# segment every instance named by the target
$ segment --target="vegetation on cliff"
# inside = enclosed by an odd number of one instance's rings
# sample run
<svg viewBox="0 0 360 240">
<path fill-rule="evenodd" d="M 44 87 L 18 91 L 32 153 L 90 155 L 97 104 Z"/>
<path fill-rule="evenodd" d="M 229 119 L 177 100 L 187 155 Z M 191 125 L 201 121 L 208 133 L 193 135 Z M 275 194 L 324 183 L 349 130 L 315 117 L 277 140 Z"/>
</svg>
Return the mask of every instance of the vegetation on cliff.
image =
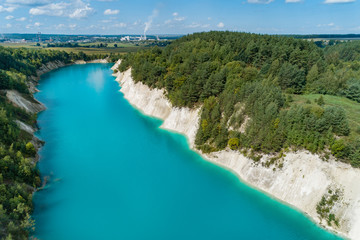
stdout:
<svg viewBox="0 0 360 240">
<path fill-rule="evenodd" d="M 40 186 L 41 182 L 39 172 L 36 167 L 36 149 L 34 145 L 38 141 L 34 141 L 32 134 L 20 129 L 16 122 L 18 120 L 31 126 L 36 125 L 36 113 L 30 113 L 11 104 L 6 97 L 6 90 L 16 90 L 28 99 L 32 99 L 32 95 L 28 89 L 28 85 L 31 80 L 29 76 L 36 76 L 36 70 L 44 64 L 54 61 L 60 61 L 65 63 L 84 58 L 83 54 L 68 54 L 64 52 L 52 51 L 21 49 L 0 48 L 0 152 L 0 239 L 28 239 L 29 231 L 33 228 L 34 223 L 30 216 L 33 210 L 32 195 L 36 188 Z"/>
<path fill-rule="evenodd" d="M 223 149 L 229 145 L 233 149 L 245 149 L 257 154 L 276 152 L 288 148 L 304 148 L 312 152 L 323 153 L 326 159 L 330 152 L 340 160 L 349 163 L 353 166 L 360 167 L 360 131 L 358 121 L 349 124 L 349 117 L 355 112 L 360 100 L 360 63 L 358 59 L 360 43 L 340 43 L 323 49 L 311 42 L 288 37 L 229 32 L 209 32 L 189 35 L 175 41 L 163 49 L 156 47 L 149 50 L 129 54 L 123 57 L 119 70 L 123 71 L 131 67 L 133 79 L 144 83 L 154 88 L 164 88 L 173 105 L 191 107 L 202 105 L 201 117 L 196 139 L 196 146 L 205 152 Z M 350 99 L 353 103 L 354 108 L 345 110 L 342 104 L 332 104 L 325 99 L 330 96 L 339 96 L 342 100 Z M 320 98 L 303 102 L 295 101 L 299 95 L 305 98 L 311 94 L 321 94 Z M 351 56 L 347 54 L 351 50 Z"/>
</svg>

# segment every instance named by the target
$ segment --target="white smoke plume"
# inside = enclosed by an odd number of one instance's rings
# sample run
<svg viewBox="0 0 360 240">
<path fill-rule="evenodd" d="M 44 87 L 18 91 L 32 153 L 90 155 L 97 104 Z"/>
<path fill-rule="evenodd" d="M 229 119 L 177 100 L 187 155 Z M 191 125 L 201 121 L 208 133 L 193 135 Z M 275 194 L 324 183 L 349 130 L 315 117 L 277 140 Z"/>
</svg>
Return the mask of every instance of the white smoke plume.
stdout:
<svg viewBox="0 0 360 240">
<path fill-rule="evenodd" d="M 150 29 L 151 25 L 152 25 L 153 19 L 157 17 L 159 12 L 157 9 L 154 9 L 151 16 L 150 15 L 147 22 L 145 22 L 144 34 L 144 38 L 146 36 L 146 32 Z"/>
</svg>

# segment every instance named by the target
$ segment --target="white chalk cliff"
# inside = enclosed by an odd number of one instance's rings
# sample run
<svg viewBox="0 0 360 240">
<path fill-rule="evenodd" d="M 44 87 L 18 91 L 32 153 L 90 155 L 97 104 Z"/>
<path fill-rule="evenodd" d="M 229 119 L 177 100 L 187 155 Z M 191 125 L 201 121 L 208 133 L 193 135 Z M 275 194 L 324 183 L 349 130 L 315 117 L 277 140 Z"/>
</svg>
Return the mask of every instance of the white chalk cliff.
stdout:
<svg viewBox="0 0 360 240">
<path fill-rule="evenodd" d="M 290 152 L 283 159 L 283 168 L 264 167 L 261 163 L 267 160 L 271 156 L 264 156 L 260 163 L 256 163 L 239 152 L 228 149 L 210 154 L 200 154 L 207 160 L 228 169 L 237 175 L 242 181 L 304 212 L 317 223 L 346 237 L 360 240 L 360 169 L 355 169 L 348 165 L 331 159 L 325 162 L 317 155 L 312 154 L 306 151 Z M 181 133 L 187 136 L 190 146 L 194 149 L 195 136 L 199 125 L 200 109 L 178 108 L 173 107 L 164 94 L 164 90 L 156 89 L 151 89 L 146 85 L 134 82 L 131 76 L 131 69 L 124 72 L 116 72 L 114 75 L 121 86 L 120 90 L 128 101 L 134 106 L 145 114 L 164 120 L 162 128 Z M 339 219 L 339 227 L 328 227 L 326 221 L 321 221 L 315 208 L 327 191 L 334 188 L 341 189 L 342 193 L 339 201 L 333 206 L 332 210 Z M 120 60 L 114 65 L 113 71 L 119 66 Z"/>
</svg>

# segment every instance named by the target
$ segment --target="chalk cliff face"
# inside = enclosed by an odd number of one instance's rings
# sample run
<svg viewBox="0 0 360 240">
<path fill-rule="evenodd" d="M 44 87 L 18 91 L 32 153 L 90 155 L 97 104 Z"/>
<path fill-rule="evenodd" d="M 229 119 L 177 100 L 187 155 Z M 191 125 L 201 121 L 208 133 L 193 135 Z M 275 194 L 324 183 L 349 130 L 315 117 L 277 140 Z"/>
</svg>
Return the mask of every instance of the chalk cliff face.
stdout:
<svg viewBox="0 0 360 240">
<path fill-rule="evenodd" d="M 15 90 L 7 90 L 6 92 L 6 96 L 10 102 L 16 106 L 20 108 L 21 108 L 29 113 L 34 114 L 41 111 L 45 110 L 45 106 L 36 100 L 34 99 L 32 99 L 32 101 L 27 100 L 29 99 L 24 98 L 22 94 L 21 94 Z"/>
<path fill-rule="evenodd" d="M 47 64 L 43 64 L 37 71 L 36 69 L 37 77 L 38 77 L 42 76 L 41 75 L 56 69 L 62 67 L 66 66 L 66 64 L 64 62 L 60 61 L 56 60 L 58 61 L 48 62 Z"/>
<path fill-rule="evenodd" d="M 319 157 L 306 151 L 290 152 L 282 159 L 282 167 L 264 166 L 271 156 L 265 156 L 257 163 L 238 152 L 229 149 L 221 151 L 202 155 L 207 160 L 230 170 L 246 183 L 270 195 L 295 207 L 309 215 L 314 221 L 351 239 L 360 239 L 360 170 L 331 159 L 326 162 Z M 195 137 L 199 124 L 200 109 L 174 108 L 167 99 L 163 90 L 153 89 L 139 82 L 135 83 L 131 76 L 131 69 L 124 72 L 118 72 L 114 75 L 121 86 L 120 90 L 128 101 L 134 106 L 145 114 L 164 120 L 162 128 L 181 133 L 187 136 L 190 146 L 194 149 Z M 328 227 L 325 219 L 321 221 L 315 207 L 328 192 L 335 189 L 340 189 L 340 199 L 331 207 L 332 211 L 339 220 L 339 227 Z M 120 61 L 113 67 L 116 69 Z"/>
</svg>

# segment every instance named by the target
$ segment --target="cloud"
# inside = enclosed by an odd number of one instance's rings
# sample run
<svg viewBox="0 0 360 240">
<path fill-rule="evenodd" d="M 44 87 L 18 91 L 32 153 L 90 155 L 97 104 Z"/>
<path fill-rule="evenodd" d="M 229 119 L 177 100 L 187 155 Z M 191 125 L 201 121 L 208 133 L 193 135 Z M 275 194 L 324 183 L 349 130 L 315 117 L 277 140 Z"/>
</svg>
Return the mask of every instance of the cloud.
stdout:
<svg viewBox="0 0 360 240">
<path fill-rule="evenodd" d="M 210 26 L 210 24 L 202 24 L 194 22 L 189 25 L 185 26 L 187 28 L 209 28 Z"/>
<path fill-rule="evenodd" d="M 51 0 L 6 0 L 6 3 L 13 4 L 28 6 L 34 6 L 45 5 L 51 3 Z"/>
<path fill-rule="evenodd" d="M 81 0 L 77 0 L 70 3 L 61 2 L 57 3 L 53 3 L 42 6 L 37 7 L 29 9 L 29 14 L 34 15 L 40 15 L 57 16 L 73 18 L 79 19 L 87 16 L 91 13 L 93 12 L 93 8 L 90 7 L 90 4 L 82 2 Z"/>
<path fill-rule="evenodd" d="M 295 3 L 302 2 L 302 0 L 285 0 L 286 3 Z"/>
<path fill-rule="evenodd" d="M 223 22 L 219 22 L 217 25 L 218 28 L 224 28 L 224 26 L 225 26 Z"/>
<path fill-rule="evenodd" d="M 141 20 L 137 20 L 132 24 L 135 26 L 140 25 L 141 24 Z"/>
<path fill-rule="evenodd" d="M 27 29 L 38 28 L 42 25 L 40 22 L 36 22 L 33 24 L 28 24 L 26 27 Z"/>
<path fill-rule="evenodd" d="M 107 9 L 104 11 L 104 15 L 115 15 L 119 13 L 119 10 L 115 10 Z"/>
<path fill-rule="evenodd" d="M 112 26 L 119 28 L 123 28 L 127 26 L 127 24 L 122 22 L 115 24 Z"/>
<path fill-rule="evenodd" d="M 9 15 L 5 17 L 6 20 L 10 20 L 14 18 L 14 16 L 10 15 Z"/>
<path fill-rule="evenodd" d="M 59 24 L 55 26 L 56 29 L 60 29 L 65 28 L 65 25 L 63 24 Z"/>
<path fill-rule="evenodd" d="M 173 18 L 174 16 L 173 20 L 178 21 L 183 21 L 187 18 L 186 17 L 182 17 L 178 15 L 180 14 L 177 12 L 173 12 L 175 13 L 172 13 Z M 165 24 L 169 24 L 172 20 L 168 20 L 166 21 L 167 23 Z"/>
<path fill-rule="evenodd" d="M 8 7 L 4 7 L 0 5 L 0 13 L 3 12 L 12 12 L 17 8 L 13 6 Z"/>
<path fill-rule="evenodd" d="M 329 23 L 327 24 L 318 24 L 317 27 L 332 27 L 336 25 L 333 23 Z"/>
<path fill-rule="evenodd" d="M 183 21 L 187 18 L 183 17 L 175 17 L 174 20 L 177 21 Z"/>
<path fill-rule="evenodd" d="M 77 24 L 69 24 L 69 28 L 72 30 L 74 30 L 77 26 Z"/>
<path fill-rule="evenodd" d="M 325 0 L 324 2 L 325 4 L 329 4 L 344 3 L 348 3 L 355 2 L 355 0 Z"/>
<path fill-rule="evenodd" d="M 261 4 L 267 4 L 272 2 L 275 0 L 247 0 L 248 3 Z"/>
<path fill-rule="evenodd" d="M 11 24 L 7 24 L 6 27 L 7 28 L 11 28 L 13 26 Z"/>
<path fill-rule="evenodd" d="M 25 21 L 27 19 L 24 17 L 22 17 L 15 20 L 19 21 Z"/>
</svg>

